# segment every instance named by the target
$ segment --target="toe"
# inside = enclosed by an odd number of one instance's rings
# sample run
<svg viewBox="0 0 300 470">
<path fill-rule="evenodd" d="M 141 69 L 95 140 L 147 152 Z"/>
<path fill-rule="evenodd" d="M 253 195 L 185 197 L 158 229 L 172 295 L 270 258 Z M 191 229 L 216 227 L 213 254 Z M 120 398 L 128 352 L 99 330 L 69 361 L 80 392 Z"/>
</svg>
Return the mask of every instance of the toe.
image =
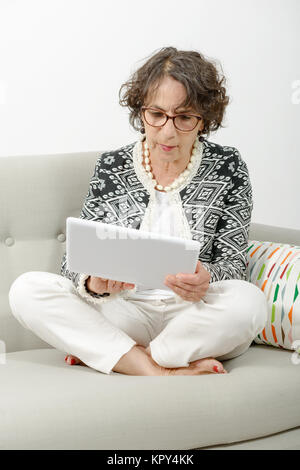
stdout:
<svg viewBox="0 0 300 470">
<path fill-rule="evenodd" d="M 71 355 L 67 355 L 65 359 L 68 364 L 71 365 L 79 364 L 81 361 L 76 357 Z"/>
<path fill-rule="evenodd" d="M 227 373 L 227 372 L 223 366 L 222 363 L 213 358 L 206 358 L 195 361 L 194 360 L 195 367 L 208 371 L 212 373 Z"/>
</svg>

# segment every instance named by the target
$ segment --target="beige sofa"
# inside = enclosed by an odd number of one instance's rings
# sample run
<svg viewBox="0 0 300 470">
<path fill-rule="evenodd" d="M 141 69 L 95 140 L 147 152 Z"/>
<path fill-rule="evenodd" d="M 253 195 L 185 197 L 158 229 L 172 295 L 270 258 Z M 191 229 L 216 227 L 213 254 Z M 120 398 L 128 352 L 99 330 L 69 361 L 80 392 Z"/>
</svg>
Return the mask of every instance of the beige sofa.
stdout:
<svg viewBox="0 0 300 470">
<path fill-rule="evenodd" d="M 78 217 L 99 152 L 82 152 L 70 154 L 12 156 L 0 158 L 0 226 L 1 280 L 0 343 L 7 353 L 0 356 L 0 449 L 153 449 L 157 450 L 218 449 L 300 449 L 300 365 L 296 366 L 291 360 L 292 352 L 254 343 L 244 355 L 223 362 L 229 374 L 216 375 L 157 377 L 129 376 L 115 373 L 107 375 L 87 367 L 67 365 L 64 360 L 65 353 L 55 349 L 21 326 L 11 313 L 8 301 L 8 292 L 13 281 L 21 274 L 28 271 L 44 271 L 60 273 L 60 263 L 65 247 L 65 221 L 68 216 Z M 253 224 L 251 228 L 250 239 L 295 243 L 299 243 L 300 231 Z"/>
</svg>

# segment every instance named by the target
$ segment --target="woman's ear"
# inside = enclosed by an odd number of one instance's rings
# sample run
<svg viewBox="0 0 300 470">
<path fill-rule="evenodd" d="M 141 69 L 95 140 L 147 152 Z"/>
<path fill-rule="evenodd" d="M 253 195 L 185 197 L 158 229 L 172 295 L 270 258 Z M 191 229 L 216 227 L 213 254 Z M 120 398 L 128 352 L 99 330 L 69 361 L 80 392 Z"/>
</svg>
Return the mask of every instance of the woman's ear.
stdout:
<svg viewBox="0 0 300 470">
<path fill-rule="evenodd" d="M 139 116 L 140 124 L 140 131 L 141 133 L 145 133 L 144 120 L 141 112 Z"/>
<path fill-rule="evenodd" d="M 144 134 L 145 132 L 144 122 L 143 119 L 140 119 L 140 123 L 141 121 L 140 126 L 140 132 Z"/>
</svg>

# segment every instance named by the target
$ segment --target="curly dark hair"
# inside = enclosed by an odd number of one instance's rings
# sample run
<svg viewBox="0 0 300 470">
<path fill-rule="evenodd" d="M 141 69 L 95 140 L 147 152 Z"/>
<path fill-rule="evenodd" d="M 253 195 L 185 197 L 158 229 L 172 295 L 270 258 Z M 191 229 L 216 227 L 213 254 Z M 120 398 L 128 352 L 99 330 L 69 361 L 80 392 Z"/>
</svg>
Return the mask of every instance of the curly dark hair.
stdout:
<svg viewBox="0 0 300 470">
<path fill-rule="evenodd" d="M 216 131 L 222 124 L 225 109 L 229 102 L 229 96 L 226 95 L 225 82 L 225 77 L 218 72 L 216 64 L 214 61 L 206 59 L 203 54 L 196 51 L 180 51 L 174 47 L 166 47 L 159 50 L 153 55 L 137 70 L 130 77 L 121 87 L 119 91 L 119 103 L 121 106 L 128 107 L 130 111 L 129 120 L 132 127 L 138 131 L 143 131 L 143 123 L 141 119 L 141 108 L 144 104 L 148 94 L 154 93 L 159 86 L 164 77 L 169 76 L 175 79 L 183 84 L 186 90 L 187 97 L 181 105 L 183 107 L 191 106 L 203 117 L 204 127 L 200 134 L 205 134 L 209 135 L 211 131 Z M 124 88 L 124 97 L 120 96 Z"/>
</svg>

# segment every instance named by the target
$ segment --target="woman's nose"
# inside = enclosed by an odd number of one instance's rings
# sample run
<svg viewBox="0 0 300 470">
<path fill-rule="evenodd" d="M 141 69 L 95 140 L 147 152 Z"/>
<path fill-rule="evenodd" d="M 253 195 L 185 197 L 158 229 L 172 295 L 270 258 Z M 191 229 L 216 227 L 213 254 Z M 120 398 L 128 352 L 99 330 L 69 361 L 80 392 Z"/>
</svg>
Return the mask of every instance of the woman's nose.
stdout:
<svg viewBox="0 0 300 470">
<path fill-rule="evenodd" d="M 163 131 L 165 135 L 171 136 L 176 135 L 177 130 L 172 119 L 168 119 L 168 120 L 164 126 L 163 125 L 162 131 Z"/>
</svg>

